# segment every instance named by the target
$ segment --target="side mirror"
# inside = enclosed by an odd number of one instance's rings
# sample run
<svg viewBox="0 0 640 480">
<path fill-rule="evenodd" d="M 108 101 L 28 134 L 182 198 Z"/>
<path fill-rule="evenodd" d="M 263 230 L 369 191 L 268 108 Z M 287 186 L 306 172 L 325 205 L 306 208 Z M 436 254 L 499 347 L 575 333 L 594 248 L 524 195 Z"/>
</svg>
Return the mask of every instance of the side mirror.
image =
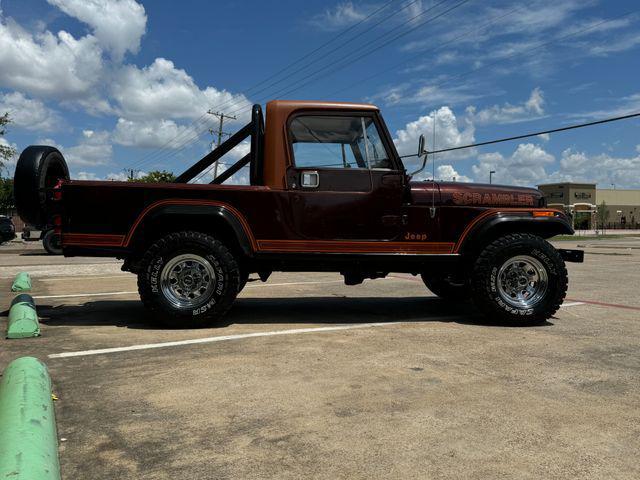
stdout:
<svg viewBox="0 0 640 480">
<path fill-rule="evenodd" d="M 418 145 L 418 152 L 417 154 L 418 158 L 424 158 L 421 167 L 417 170 L 408 175 L 410 178 L 420 172 L 424 169 L 426 165 L 428 152 L 425 148 L 425 138 L 422 133 L 419 138 Z"/>
<path fill-rule="evenodd" d="M 419 138 L 418 145 L 418 154 L 417 152 L 418 157 L 420 157 L 424 156 L 427 152 L 425 149 L 425 138 L 423 134 L 421 134 Z"/>
</svg>

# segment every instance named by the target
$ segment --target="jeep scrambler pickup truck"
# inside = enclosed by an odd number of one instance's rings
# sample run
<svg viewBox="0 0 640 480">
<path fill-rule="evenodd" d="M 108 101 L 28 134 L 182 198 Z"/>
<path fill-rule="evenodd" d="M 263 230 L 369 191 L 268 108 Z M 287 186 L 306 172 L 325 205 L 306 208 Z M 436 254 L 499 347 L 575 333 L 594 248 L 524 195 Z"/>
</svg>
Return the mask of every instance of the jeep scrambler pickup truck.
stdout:
<svg viewBox="0 0 640 480">
<path fill-rule="evenodd" d="M 582 251 L 556 249 L 544 239 L 574 232 L 565 213 L 547 207 L 542 194 L 537 189 L 479 184 L 412 180 L 396 150 L 378 108 L 365 104 L 289 101 L 271 101 L 266 107 L 266 123 L 259 105 L 253 106 L 251 122 L 184 172 L 172 183 L 149 183 L 70 180 L 66 162 L 56 147 L 30 146 L 21 153 L 15 172 L 15 198 L 19 213 L 27 223 L 53 225 L 61 237 L 64 256 L 111 256 L 124 260 L 123 269 L 137 274 L 140 298 L 158 319 L 171 326 L 203 326 L 219 320 L 229 309 L 251 273 L 265 281 L 272 271 L 339 271 L 350 286 L 397 271 L 421 276 L 428 288 L 438 296 L 455 301 L 472 300 L 479 310 L 493 318 L 520 323 L 543 322 L 554 314 L 562 303 L 567 289 L 567 272 L 564 261 L 582 261 Z M 209 184 L 188 183 L 248 137 L 251 145 L 250 152 Z M 250 186 L 224 185 L 225 181 L 247 165 L 250 172 Z"/>
</svg>

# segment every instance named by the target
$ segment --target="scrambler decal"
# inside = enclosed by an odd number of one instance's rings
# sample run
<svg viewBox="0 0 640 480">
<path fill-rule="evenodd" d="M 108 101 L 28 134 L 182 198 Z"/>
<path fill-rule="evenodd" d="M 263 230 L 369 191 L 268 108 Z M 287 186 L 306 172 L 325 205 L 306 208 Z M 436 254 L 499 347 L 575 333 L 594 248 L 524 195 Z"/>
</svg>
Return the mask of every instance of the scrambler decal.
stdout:
<svg viewBox="0 0 640 480">
<path fill-rule="evenodd" d="M 481 205 L 504 206 L 535 206 L 535 200 L 533 195 L 525 194 L 503 193 L 483 193 L 461 192 L 454 192 L 452 196 L 453 203 L 457 205 Z"/>
</svg>

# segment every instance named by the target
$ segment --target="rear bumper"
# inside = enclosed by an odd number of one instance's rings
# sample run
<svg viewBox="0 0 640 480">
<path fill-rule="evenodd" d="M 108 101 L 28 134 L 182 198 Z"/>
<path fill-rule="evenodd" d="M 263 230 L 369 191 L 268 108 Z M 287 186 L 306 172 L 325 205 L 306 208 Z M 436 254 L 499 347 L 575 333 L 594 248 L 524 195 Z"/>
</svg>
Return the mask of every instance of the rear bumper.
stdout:
<svg viewBox="0 0 640 480">
<path fill-rule="evenodd" d="M 566 262 L 583 263 L 584 261 L 584 250 L 564 249 L 558 249 L 558 251 L 562 257 Z"/>
</svg>

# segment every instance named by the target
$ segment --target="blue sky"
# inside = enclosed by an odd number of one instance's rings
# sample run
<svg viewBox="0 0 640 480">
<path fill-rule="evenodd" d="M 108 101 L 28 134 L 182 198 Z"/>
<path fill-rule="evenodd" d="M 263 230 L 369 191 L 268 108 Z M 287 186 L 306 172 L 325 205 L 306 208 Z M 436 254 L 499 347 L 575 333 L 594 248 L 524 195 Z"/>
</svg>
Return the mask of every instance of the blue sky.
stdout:
<svg viewBox="0 0 640 480">
<path fill-rule="evenodd" d="M 0 0 L 0 112 L 9 111 L 15 121 L 5 139 L 19 150 L 32 143 L 47 143 L 60 147 L 68 161 L 74 178 L 121 178 L 124 168 L 182 170 L 208 150 L 214 118 L 204 113 L 211 107 L 239 117 L 226 126 L 231 133 L 245 122 L 250 104 L 277 98 L 364 101 L 380 105 L 400 153 L 413 153 L 420 133 L 427 134 L 431 148 L 434 117 L 437 149 L 523 133 L 640 110 L 640 4 L 631 0 L 535 0 L 528 2 L 500 0 L 292 1 L 251 1 Z M 491 169 L 497 182 L 527 185 L 564 180 L 597 182 L 601 187 L 640 188 L 640 119 L 439 156 L 436 160 L 436 177 L 443 180 L 486 181 Z M 329 41 L 327 45 L 279 75 L 284 67 Z M 245 145 L 230 157 L 241 155 Z"/>
</svg>

